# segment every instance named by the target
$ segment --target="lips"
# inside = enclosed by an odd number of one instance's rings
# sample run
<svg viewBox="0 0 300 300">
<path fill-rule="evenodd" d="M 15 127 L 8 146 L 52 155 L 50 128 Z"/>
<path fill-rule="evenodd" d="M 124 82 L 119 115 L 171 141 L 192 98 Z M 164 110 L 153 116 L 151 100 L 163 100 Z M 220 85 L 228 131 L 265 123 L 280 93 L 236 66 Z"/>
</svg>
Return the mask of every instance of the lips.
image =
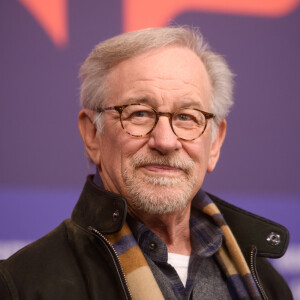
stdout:
<svg viewBox="0 0 300 300">
<path fill-rule="evenodd" d="M 182 171 L 181 169 L 173 167 L 166 165 L 153 164 L 149 164 L 142 167 L 149 171 L 153 172 L 164 173 L 170 173 Z"/>
</svg>

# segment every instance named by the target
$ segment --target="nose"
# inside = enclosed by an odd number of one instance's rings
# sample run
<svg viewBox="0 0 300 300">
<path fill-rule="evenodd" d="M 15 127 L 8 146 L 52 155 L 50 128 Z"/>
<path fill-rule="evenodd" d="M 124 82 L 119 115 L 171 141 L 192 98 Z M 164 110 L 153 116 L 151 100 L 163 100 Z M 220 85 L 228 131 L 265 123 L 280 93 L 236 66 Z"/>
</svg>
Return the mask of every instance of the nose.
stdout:
<svg viewBox="0 0 300 300">
<path fill-rule="evenodd" d="M 153 150 L 157 150 L 159 152 L 164 155 L 180 149 L 181 149 L 182 145 L 180 141 L 176 135 L 174 133 L 171 127 L 168 116 L 161 115 L 157 124 L 153 131 L 150 134 L 149 140 L 148 143 L 149 147 Z"/>
</svg>

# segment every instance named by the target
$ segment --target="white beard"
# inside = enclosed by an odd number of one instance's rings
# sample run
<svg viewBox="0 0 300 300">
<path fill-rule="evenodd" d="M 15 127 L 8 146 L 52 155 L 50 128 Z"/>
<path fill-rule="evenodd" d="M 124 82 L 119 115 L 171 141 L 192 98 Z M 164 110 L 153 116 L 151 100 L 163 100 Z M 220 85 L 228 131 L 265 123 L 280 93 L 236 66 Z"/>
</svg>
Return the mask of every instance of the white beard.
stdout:
<svg viewBox="0 0 300 300">
<path fill-rule="evenodd" d="M 191 171 L 194 166 L 194 162 L 190 159 L 181 160 L 174 156 L 164 156 L 154 153 L 150 153 L 149 155 L 143 156 L 139 154 L 135 154 L 130 161 L 131 167 L 134 171 L 129 173 L 127 169 L 122 172 L 123 179 L 128 190 L 128 194 L 127 196 L 134 208 L 149 214 L 158 214 L 160 215 L 173 213 L 186 208 L 191 200 L 192 195 L 192 191 L 197 180 L 197 178 L 191 176 Z M 173 167 L 177 167 L 182 169 L 181 176 L 176 177 L 164 176 L 153 176 L 142 174 L 142 176 L 137 176 L 138 169 L 147 164 L 156 164 L 167 165 Z"/>
</svg>

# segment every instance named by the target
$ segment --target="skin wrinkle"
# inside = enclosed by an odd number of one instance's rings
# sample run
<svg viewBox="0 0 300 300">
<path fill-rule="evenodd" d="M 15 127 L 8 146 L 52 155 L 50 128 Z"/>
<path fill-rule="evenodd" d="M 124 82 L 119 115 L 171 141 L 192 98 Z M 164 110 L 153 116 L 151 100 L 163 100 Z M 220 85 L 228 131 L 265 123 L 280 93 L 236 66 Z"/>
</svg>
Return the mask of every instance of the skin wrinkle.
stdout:
<svg viewBox="0 0 300 300">
<path fill-rule="evenodd" d="M 164 98 L 163 94 L 166 93 L 168 93 L 174 91 L 182 91 L 184 85 L 188 85 L 187 81 L 186 83 L 185 81 L 174 80 L 169 82 L 173 84 L 176 83 L 178 84 L 178 88 L 177 85 L 175 88 L 173 85 L 170 87 L 166 87 L 167 83 L 168 82 L 164 79 L 157 79 L 154 81 L 155 80 L 149 81 L 151 80 L 146 80 L 140 81 L 141 83 L 148 82 L 153 82 L 152 87 L 154 88 L 152 89 L 157 89 L 158 93 L 161 93 L 161 97 Z M 192 84 L 189 84 L 195 88 L 196 89 L 197 89 L 196 85 Z M 199 95 L 197 95 L 197 99 L 201 99 L 204 97 L 199 97 Z M 193 91 L 193 95 L 195 92 L 196 91 Z M 160 80 L 158 83 L 157 80 Z M 155 83 L 156 81 L 156 85 Z M 199 92 L 198 90 L 197 92 Z M 193 97 L 195 97 L 194 95 Z"/>
<path fill-rule="evenodd" d="M 146 82 L 154 82 L 154 88 L 156 80 L 162 80 L 162 88 L 165 88 L 166 84 L 169 84 L 169 82 L 176 82 L 192 85 L 199 93 L 199 83 L 201 86 L 201 91 L 205 93 L 204 97 L 200 97 L 201 100 L 208 97 L 208 95 L 212 95 L 211 90 L 210 78 L 209 77 L 205 65 L 201 62 L 201 66 L 203 78 L 199 79 L 196 84 L 182 77 L 178 76 L 176 79 L 172 79 L 170 75 L 163 71 L 168 70 L 168 65 L 163 63 L 157 66 L 155 66 L 152 68 L 162 69 L 161 74 L 157 74 L 148 79 L 146 70 L 140 78 L 136 79 L 134 84 L 145 81 Z M 120 63 L 112 68 L 108 75 L 107 82 L 111 79 L 117 79 L 111 77 L 114 77 L 114 70 L 123 66 L 123 65 L 135 60 L 136 57 L 132 57 Z M 143 57 L 146 59 L 151 59 L 157 55 L 163 49 L 155 49 L 138 56 L 139 57 Z M 202 61 L 196 55 L 195 53 L 188 49 L 184 47 L 180 46 L 168 46 L 164 48 L 164 50 L 173 49 L 182 49 L 183 51 L 187 51 L 191 53 L 196 57 L 198 61 Z M 180 75 L 182 71 L 186 73 L 187 71 L 182 60 L 182 62 L 178 62 L 180 69 L 175 70 L 175 76 L 176 74 Z M 143 60 L 137 65 L 143 70 Z M 130 70 L 129 76 L 135 75 L 135 70 Z M 171 75 L 174 77 L 174 74 Z M 180 90 L 180 88 L 177 89 Z"/>
<path fill-rule="evenodd" d="M 161 77 L 157 77 L 156 79 L 161 80 L 167 81 L 166 80 L 171 82 L 175 82 L 178 80 L 174 79 L 170 79 Z M 138 82 L 144 82 L 142 81 L 148 82 L 146 81 L 151 82 L 155 82 L 155 80 L 153 79 L 149 79 L 146 78 L 142 79 L 136 81 Z M 182 80 L 182 83 L 187 84 L 195 85 L 194 86 L 195 88 L 199 88 L 196 85 L 189 83 L 186 81 Z M 173 90 L 181 90 L 178 88 L 174 87 Z"/>
</svg>

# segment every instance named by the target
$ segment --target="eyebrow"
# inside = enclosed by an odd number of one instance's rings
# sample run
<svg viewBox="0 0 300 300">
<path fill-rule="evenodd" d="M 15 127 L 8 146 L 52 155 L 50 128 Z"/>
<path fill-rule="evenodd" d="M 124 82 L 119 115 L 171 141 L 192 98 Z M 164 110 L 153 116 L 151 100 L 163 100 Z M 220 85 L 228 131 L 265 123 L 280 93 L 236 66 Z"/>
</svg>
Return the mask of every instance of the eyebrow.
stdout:
<svg viewBox="0 0 300 300">
<path fill-rule="evenodd" d="M 199 101 L 188 98 L 187 99 L 183 99 L 183 101 L 179 104 L 181 105 L 176 105 L 178 101 L 174 101 L 173 105 L 174 105 L 175 110 L 178 109 L 186 107 L 199 109 L 201 110 L 205 109 L 204 108 L 201 102 Z M 153 105 L 153 102 L 156 102 L 155 98 L 150 97 L 146 96 L 141 96 L 143 97 L 131 98 L 127 99 L 125 104 L 146 104 L 155 108 L 157 108 L 157 105 Z"/>
<path fill-rule="evenodd" d="M 142 96 L 144 97 L 130 98 L 126 100 L 126 104 L 146 104 L 150 105 L 153 100 L 149 99 L 149 97 L 148 97 Z"/>
<path fill-rule="evenodd" d="M 202 109 L 204 108 L 202 103 L 198 100 L 198 101 L 191 99 L 183 99 L 182 104 L 181 102 L 181 107 L 189 107 L 193 108 Z"/>
</svg>

